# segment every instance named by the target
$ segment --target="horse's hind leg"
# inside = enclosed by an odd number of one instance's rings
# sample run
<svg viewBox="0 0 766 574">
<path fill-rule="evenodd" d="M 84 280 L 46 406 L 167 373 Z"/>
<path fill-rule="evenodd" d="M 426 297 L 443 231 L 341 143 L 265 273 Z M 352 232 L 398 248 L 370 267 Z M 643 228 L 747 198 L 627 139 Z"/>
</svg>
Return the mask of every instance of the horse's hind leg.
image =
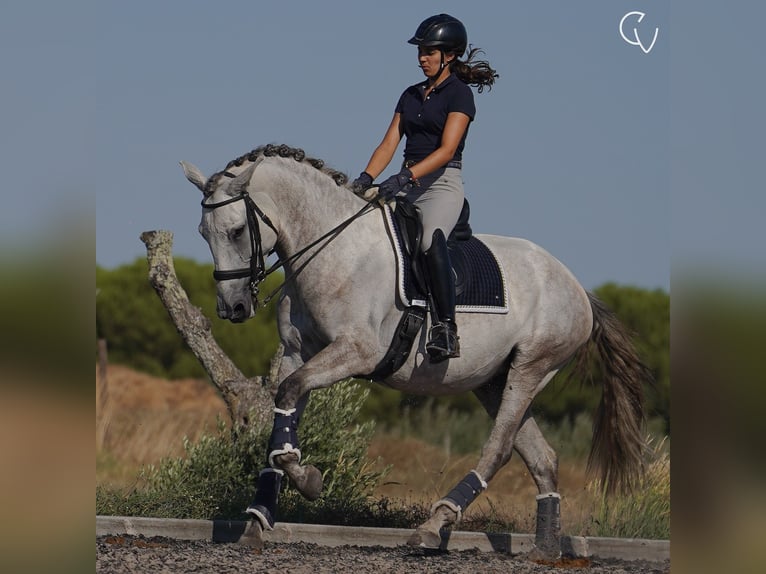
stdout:
<svg viewBox="0 0 766 574">
<path fill-rule="evenodd" d="M 561 555 L 560 528 L 560 496 L 558 492 L 558 460 L 555 452 L 544 437 L 536 422 L 531 416 L 527 416 L 517 434 L 514 447 L 523 459 L 538 488 L 535 547 L 529 554 L 530 558 L 558 559 Z"/>
<path fill-rule="evenodd" d="M 529 413 L 529 407 L 535 392 L 543 388 L 556 372 L 548 373 L 543 379 L 543 383 L 532 391 L 520 392 L 528 388 L 517 371 L 510 371 L 507 386 L 503 377 L 498 377 L 474 392 L 488 413 L 495 421 L 495 425 L 483 451 L 473 477 L 469 474 L 452 492 L 434 505 L 431 516 L 411 537 L 408 543 L 433 548 L 441 545 L 440 529 L 454 525 L 458 521 L 464 509 L 487 485 L 496 472 L 509 461 L 514 447 L 528 467 L 540 494 L 537 498 L 537 522 L 535 546 L 529 557 L 553 559 L 560 557 L 560 529 L 558 483 L 558 462 L 556 453 L 545 439 L 536 422 Z M 481 481 L 478 487 L 475 479 Z"/>
<path fill-rule="evenodd" d="M 408 544 L 430 548 L 437 548 L 441 546 L 440 529 L 452 526 L 458 522 L 467 506 L 486 488 L 489 481 L 510 458 L 513 450 L 514 439 L 537 389 L 540 378 L 512 368 L 506 377 L 497 377 L 475 393 L 481 400 L 490 402 L 489 397 L 494 395 L 496 399 L 488 410 L 489 414 L 495 419 L 490 435 L 482 450 L 477 466 L 443 498 L 433 505 L 430 518 L 418 528 L 408 540 Z"/>
<path fill-rule="evenodd" d="M 513 446 L 524 461 L 538 489 L 535 548 L 529 556 L 553 559 L 560 557 L 560 497 L 558 493 L 558 458 L 556 453 L 546 440 L 531 414 L 527 411 L 517 432 Z M 501 398 L 501 389 L 497 385 L 488 384 L 474 392 L 491 417 L 496 418 Z"/>
</svg>

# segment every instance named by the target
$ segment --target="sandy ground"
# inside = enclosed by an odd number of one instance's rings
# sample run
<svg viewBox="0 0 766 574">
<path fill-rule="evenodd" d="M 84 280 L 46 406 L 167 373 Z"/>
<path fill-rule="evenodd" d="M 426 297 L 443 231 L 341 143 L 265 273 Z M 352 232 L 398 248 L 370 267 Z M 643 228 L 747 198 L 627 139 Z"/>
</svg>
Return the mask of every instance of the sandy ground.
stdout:
<svg viewBox="0 0 766 574">
<path fill-rule="evenodd" d="M 374 572 L 378 574 L 404 572 L 453 573 L 472 572 L 479 573 L 512 572 L 522 574 L 575 569 L 590 573 L 669 573 L 669 565 L 637 562 L 584 560 L 563 562 L 556 565 L 539 564 L 501 554 L 466 551 L 429 554 L 405 547 L 396 548 L 324 547 L 305 543 L 269 544 L 261 551 L 236 545 L 123 536 L 109 536 L 96 539 L 96 571 L 111 574 L 134 572 L 215 572 L 219 573 L 260 572 L 301 574 Z M 199 380 L 169 381 L 147 375 L 116 365 L 109 365 L 106 385 L 97 383 L 96 424 L 97 482 L 131 483 L 140 465 L 155 462 L 165 456 L 181 456 L 184 435 L 192 439 L 214 428 L 218 417 L 225 416 L 225 405 L 210 384 Z M 395 467 L 378 490 L 379 495 L 411 501 L 426 502 L 445 492 L 475 463 L 476 455 L 451 456 L 438 447 L 410 439 L 377 437 L 370 446 L 368 456 Z M 523 464 L 515 458 L 493 481 L 492 486 L 471 508 L 486 516 L 498 512 L 515 516 L 516 532 L 531 532 L 534 527 L 534 486 Z M 582 502 L 585 479 L 581 469 L 561 469 L 562 494 L 569 494 L 562 501 L 562 523 L 576 523 L 587 510 Z"/>
<path fill-rule="evenodd" d="M 533 574 L 550 572 L 579 571 L 591 574 L 663 574 L 669 572 L 669 565 L 635 561 L 565 560 L 553 565 L 536 563 L 502 554 L 472 551 L 427 553 L 421 550 L 407 547 L 388 548 L 347 546 L 332 548 L 303 543 L 283 544 L 269 544 L 261 551 L 232 544 L 217 544 L 209 542 L 182 542 L 160 538 L 112 537 L 96 538 L 96 571 L 105 574 L 120 574 L 138 572 L 161 572 L 166 573 L 213 572 L 221 574 L 262 572 L 292 574 L 432 573 L 437 574 L 475 573 L 490 574 L 496 573 Z"/>
</svg>

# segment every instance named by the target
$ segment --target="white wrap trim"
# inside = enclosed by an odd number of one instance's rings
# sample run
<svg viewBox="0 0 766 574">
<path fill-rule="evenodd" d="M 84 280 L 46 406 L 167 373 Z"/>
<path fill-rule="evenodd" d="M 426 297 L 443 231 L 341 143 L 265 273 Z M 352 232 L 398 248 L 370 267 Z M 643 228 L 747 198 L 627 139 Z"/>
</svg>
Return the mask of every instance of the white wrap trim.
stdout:
<svg viewBox="0 0 766 574">
<path fill-rule="evenodd" d="M 559 493 L 555 492 L 548 492 L 550 493 L 539 494 L 541 495 L 536 495 L 535 499 L 538 501 L 549 498 L 555 498 L 560 499 L 561 497 Z"/>
<path fill-rule="evenodd" d="M 249 514 L 259 521 L 263 530 L 268 531 L 274 530 L 273 528 L 269 523 L 268 519 L 258 510 L 254 507 L 248 507 L 245 512 Z"/>
<path fill-rule="evenodd" d="M 470 472 L 474 474 L 479 480 L 481 484 L 483 489 L 485 490 L 488 488 L 488 484 L 474 468 Z"/>
<path fill-rule="evenodd" d="M 281 455 L 286 454 L 297 454 L 297 462 L 301 462 L 301 453 L 300 449 L 295 448 L 289 443 L 285 443 L 282 449 L 276 449 L 270 452 L 268 458 L 268 463 L 272 468 L 279 469 L 275 464 L 274 458 Z"/>
<path fill-rule="evenodd" d="M 455 512 L 457 515 L 457 523 L 462 519 L 462 508 L 452 500 L 445 498 L 439 500 L 432 505 L 431 510 L 432 515 L 440 506 L 444 506 Z M 488 489 L 488 484 L 475 469 L 472 469 L 469 474 L 474 474 L 480 483 L 482 488 L 482 491 Z M 478 495 L 478 492 L 474 492 L 475 495 Z"/>
<path fill-rule="evenodd" d="M 456 522 L 460 522 L 462 518 L 462 508 L 449 499 L 441 499 L 434 503 L 430 510 L 432 516 L 440 506 L 444 506 L 448 508 L 457 514 Z"/>
</svg>

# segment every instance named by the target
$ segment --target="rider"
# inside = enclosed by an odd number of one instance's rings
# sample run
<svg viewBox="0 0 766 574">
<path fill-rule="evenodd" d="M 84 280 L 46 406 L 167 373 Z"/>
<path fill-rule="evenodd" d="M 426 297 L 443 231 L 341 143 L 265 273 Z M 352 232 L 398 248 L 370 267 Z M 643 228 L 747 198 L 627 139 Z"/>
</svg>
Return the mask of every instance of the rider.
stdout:
<svg viewBox="0 0 766 574">
<path fill-rule="evenodd" d="M 422 251 L 425 256 L 436 320 L 430 331 L 426 349 L 433 362 L 459 357 L 460 353 L 455 318 L 455 287 L 450 264 L 446 239 L 456 224 L 464 202 L 464 193 L 461 172 L 463 150 L 469 125 L 475 115 L 474 97 L 469 85 L 477 86 L 480 94 L 485 86 L 491 87 L 498 76 L 486 61 L 473 61 L 481 50 L 471 47 L 464 62 L 460 60 L 468 46 L 466 29 L 458 19 L 446 14 L 438 14 L 425 19 L 408 42 L 418 46 L 418 62 L 427 80 L 407 88 L 399 98 L 393 118 L 383 139 L 372 155 L 365 169 L 352 184 L 354 191 L 360 193 L 369 188 L 390 163 L 403 135 L 407 135 L 401 171 L 385 180 L 379 187 L 378 196 L 387 201 L 400 193 L 418 207 L 423 226 Z"/>
</svg>

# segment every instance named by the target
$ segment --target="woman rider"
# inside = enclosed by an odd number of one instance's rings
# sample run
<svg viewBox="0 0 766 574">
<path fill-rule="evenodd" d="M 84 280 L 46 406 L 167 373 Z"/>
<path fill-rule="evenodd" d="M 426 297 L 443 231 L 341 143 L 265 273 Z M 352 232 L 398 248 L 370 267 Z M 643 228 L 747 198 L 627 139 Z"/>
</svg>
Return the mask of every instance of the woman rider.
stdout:
<svg viewBox="0 0 766 574">
<path fill-rule="evenodd" d="M 427 80 L 407 88 L 398 101 L 393 118 L 383 139 L 372 155 L 365 169 L 351 186 L 358 194 L 369 188 L 390 163 L 403 135 L 407 135 L 403 165 L 399 173 L 388 178 L 379 187 L 378 196 L 387 201 L 400 194 L 418 207 L 423 226 L 422 251 L 425 256 L 436 320 L 431 328 L 426 349 L 432 362 L 459 357 L 459 341 L 455 319 L 455 286 L 450 264 L 446 239 L 456 224 L 463 205 L 464 193 L 461 172 L 463 151 L 469 125 L 475 115 L 474 98 L 469 85 L 477 86 L 480 94 L 485 86 L 491 87 L 498 76 L 486 61 L 472 61 L 481 50 L 472 48 L 464 62 L 460 60 L 467 47 L 467 31 L 459 20 L 447 14 L 440 14 L 425 19 L 408 42 L 418 46 L 418 62 Z"/>
</svg>

